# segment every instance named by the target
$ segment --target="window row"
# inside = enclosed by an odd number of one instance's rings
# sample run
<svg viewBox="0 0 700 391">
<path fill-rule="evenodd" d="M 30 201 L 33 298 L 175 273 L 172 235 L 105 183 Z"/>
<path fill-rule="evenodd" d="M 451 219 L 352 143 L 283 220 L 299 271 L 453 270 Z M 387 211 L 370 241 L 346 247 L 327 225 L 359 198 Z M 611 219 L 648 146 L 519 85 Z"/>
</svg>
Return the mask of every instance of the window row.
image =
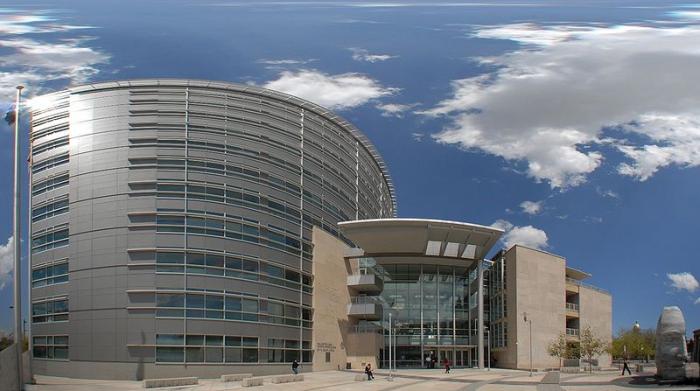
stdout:
<svg viewBox="0 0 700 391">
<path fill-rule="evenodd" d="M 62 298 L 58 299 L 55 299 L 32 303 L 32 323 L 40 323 L 55 322 L 68 321 L 68 315 L 69 307 L 67 298 Z"/>
<path fill-rule="evenodd" d="M 46 179 L 38 182 L 32 186 L 32 195 L 34 196 L 68 185 L 69 181 L 69 173 L 64 173 Z"/>
<path fill-rule="evenodd" d="M 57 227 L 54 227 L 47 231 L 40 232 L 32 237 L 32 253 L 37 253 L 51 249 L 67 246 L 69 243 L 69 230 L 66 223 Z"/>
<path fill-rule="evenodd" d="M 33 336 L 33 357 L 36 358 L 48 359 L 65 360 L 69 359 L 69 337 L 65 335 L 58 335 L 54 336 Z"/>
<path fill-rule="evenodd" d="M 244 222 L 229 220 L 223 220 L 210 217 L 205 217 L 157 214 L 156 218 L 157 232 L 170 233 L 182 233 L 215 236 L 264 245 L 296 255 L 300 255 L 302 246 L 297 234 L 287 232 L 283 233 L 270 228 L 256 225 L 250 225 Z M 304 242 L 304 257 L 311 260 L 311 247 Z M 142 222 L 146 222 L 147 217 L 143 216 Z"/>
<path fill-rule="evenodd" d="M 299 224 L 301 214 L 298 208 L 292 206 L 286 202 L 281 200 L 274 200 L 270 197 L 263 196 L 256 192 L 255 193 L 231 186 L 225 188 L 201 184 L 196 185 L 192 184 L 180 184 L 170 183 L 166 184 L 146 183 L 135 183 L 130 185 L 131 189 L 139 191 L 148 192 L 156 191 L 155 196 L 161 198 L 184 198 L 211 201 L 249 208 L 261 211 L 284 219 L 295 224 Z"/>
<path fill-rule="evenodd" d="M 135 168 L 145 168 L 174 169 L 178 170 L 185 169 L 186 164 L 188 170 L 194 172 L 201 172 L 209 174 L 237 177 L 259 183 L 288 193 L 297 197 L 300 195 L 300 187 L 279 177 L 254 169 L 227 164 L 191 159 L 144 158 L 135 158 L 130 160 L 131 166 Z"/>
<path fill-rule="evenodd" d="M 32 209 L 32 222 L 36 222 L 58 215 L 68 212 L 69 208 L 69 202 L 67 197 Z"/>
<path fill-rule="evenodd" d="M 312 276 L 300 273 L 294 270 L 280 267 L 264 261 L 228 256 L 221 254 L 186 252 L 175 252 L 159 251 L 153 255 L 157 264 L 156 272 L 173 273 L 181 273 L 204 274 L 237 278 L 255 281 L 261 281 L 298 290 L 302 283 L 305 292 L 311 293 Z"/>
<path fill-rule="evenodd" d="M 32 270 L 32 287 L 34 288 L 51 285 L 67 282 L 69 279 L 69 265 L 67 260 L 63 261 L 58 261 L 53 264 L 36 268 Z"/>
<path fill-rule="evenodd" d="M 311 321 L 312 313 L 310 309 L 279 301 L 208 293 L 204 294 L 194 293 L 156 293 L 156 317 L 223 319 L 228 320 L 258 322 L 296 326 L 311 327 Z"/>
<path fill-rule="evenodd" d="M 262 348 L 258 347 L 258 337 L 252 337 L 200 335 L 158 334 L 156 337 L 156 363 L 163 363 L 260 363 L 291 362 L 295 360 L 306 362 L 311 362 L 312 352 L 308 341 L 303 342 L 303 349 L 300 356 L 299 341 L 294 341 L 296 349 Z"/>
<path fill-rule="evenodd" d="M 32 148 L 32 156 L 58 148 L 69 144 L 69 139 L 67 135 L 41 144 L 40 144 Z"/>
<path fill-rule="evenodd" d="M 251 158 L 262 162 L 271 164 L 280 168 L 291 171 L 294 174 L 299 175 L 300 171 L 299 165 L 273 156 L 266 152 L 243 148 L 237 145 L 229 145 L 207 141 L 190 139 L 187 145 L 187 149 L 200 150 L 222 153 L 229 155 L 235 155 L 242 156 L 248 159 Z M 185 139 L 160 139 L 130 139 L 131 144 L 136 147 L 150 147 L 159 146 L 173 148 L 185 148 Z"/>
<path fill-rule="evenodd" d="M 69 162 L 69 155 L 67 152 L 60 155 L 45 159 L 39 162 L 32 163 L 32 173 L 34 174 L 65 164 Z"/>
</svg>

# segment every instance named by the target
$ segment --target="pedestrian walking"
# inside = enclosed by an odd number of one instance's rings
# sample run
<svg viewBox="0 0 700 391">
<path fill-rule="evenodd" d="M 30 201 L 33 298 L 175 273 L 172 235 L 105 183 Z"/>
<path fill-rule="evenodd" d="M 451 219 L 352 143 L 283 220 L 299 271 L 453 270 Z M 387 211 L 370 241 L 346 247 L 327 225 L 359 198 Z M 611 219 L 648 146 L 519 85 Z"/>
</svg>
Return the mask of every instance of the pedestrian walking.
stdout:
<svg viewBox="0 0 700 391">
<path fill-rule="evenodd" d="M 450 362 L 446 357 L 444 361 L 445 373 L 448 374 L 450 373 Z"/>
<path fill-rule="evenodd" d="M 374 379 L 373 373 L 371 368 L 371 364 L 368 363 L 365 368 L 365 372 L 367 376 L 367 380 L 369 381 Z"/>
<path fill-rule="evenodd" d="M 297 375 L 299 370 L 298 371 L 299 364 L 298 360 L 295 359 L 292 364 L 292 370 L 295 375 Z"/>
<path fill-rule="evenodd" d="M 621 375 L 624 375 L 625 373 L 626 370 L 630 376 L 631 375 L 631 371 L 628 364 L 626 359 L 623 359 L 623 364 L 624 364 Z"/>
</svg>

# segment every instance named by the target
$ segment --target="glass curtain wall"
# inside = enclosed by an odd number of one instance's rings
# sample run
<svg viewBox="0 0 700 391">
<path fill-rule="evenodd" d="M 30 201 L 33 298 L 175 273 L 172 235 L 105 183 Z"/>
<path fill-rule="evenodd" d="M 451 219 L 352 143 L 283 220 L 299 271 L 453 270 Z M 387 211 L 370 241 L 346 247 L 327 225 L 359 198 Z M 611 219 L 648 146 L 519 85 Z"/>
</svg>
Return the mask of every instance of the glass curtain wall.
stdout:
<svg viewBox="0 0 700 391">
<path fill-rule="evenodd" d="M 392 314 L 394 340 L 395 362 L 397 367 L 440 367 L 446 358 L 454 366 L 472 367 L 476 362 L 477 309 L 476 302 L 477 283 L 475 265 L 469 268 L 461 267 L 412 264 L 382 264 L 383 269 L 384 289 L 381 295 L 385 306 L 383 324 L 385 339 L 385 346 L 381 353 L 381 366 L 387 368 L 389 361 L 389 313 Z"/>
</svg>

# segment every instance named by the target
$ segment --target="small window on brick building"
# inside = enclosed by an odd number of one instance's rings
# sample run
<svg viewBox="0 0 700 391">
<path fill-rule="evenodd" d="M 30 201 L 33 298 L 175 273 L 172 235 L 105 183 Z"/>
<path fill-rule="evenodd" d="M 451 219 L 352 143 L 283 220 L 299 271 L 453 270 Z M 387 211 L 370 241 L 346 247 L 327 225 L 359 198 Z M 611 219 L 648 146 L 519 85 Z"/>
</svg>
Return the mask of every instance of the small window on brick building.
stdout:
<svg viewBox="0 0 700 391">
<path fill-rule="evenodd" d="M 326 363 L 330 363 L 331 359 L 331 354 L 330 352 L 326 352 L 325 355 L 325 361 Z"/>
</svg>

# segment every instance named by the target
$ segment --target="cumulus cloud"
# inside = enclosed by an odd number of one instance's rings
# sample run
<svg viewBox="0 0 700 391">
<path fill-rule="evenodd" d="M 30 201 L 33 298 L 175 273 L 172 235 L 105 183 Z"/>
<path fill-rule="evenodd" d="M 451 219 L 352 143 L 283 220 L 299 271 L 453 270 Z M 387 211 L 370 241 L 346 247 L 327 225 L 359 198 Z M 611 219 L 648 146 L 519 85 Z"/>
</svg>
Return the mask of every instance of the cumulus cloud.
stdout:
<svg viewBox="0 0 700 391">
<path fill-rule="evenodd" d="M 402 118 L 405 112 L 410 110 L 418 104 L 400 104 L 391 103 L 387 104 L 379 104 L 375 106 L 383 113 L 381 115 L 385 117 L 393 117 Z"/>
<path fill-rule="evenodd" d="M 523 201 L 520 205 L 521 208 L 524 213 L 531 215 L 535 215 L 539 214 L 542 210 L 543 206 L 543 202 L 541 201 L 536 202 L 532 201 Z"/>
<path fill-rule="evenodd" d="M 694 276 L 694 275 L 688 272 L 682 272 L 680 273 L 668 273 L 667 276 L 671 283 L 672 287 L 678 290 L 683 290 L 692 293 L 700 288 L 700 284 Z"/>
<path fill-rule="evenodd" d="M 370 54 L 367 49 L 357 48 L 351 48 L 349 49 L 352 53 L 353 60 L 357 61 L 361 61 L 373 63 L 378 62 L 385 61 L 394 58 L 399 57 L 385 54 Z"/>
<path fill-rule="evenodd" d="M 285 71 L 280 74 L 278 79 L 265 83 L 264 87 L 297 96 L 331 109 L 348 109 L 363 105 L 371 101 L 397 93 L 400 89 L 382 86 L 379 82 L 365 75 L 357 73 L 348 73 L 331 75 L 315 70 L 300 70 L 298 71 Z"/>
<path fill-rule="evenodd" d="M 13 244 L 13 237 L 9 237 L 5 245 L 0 245 L 0 290 L 2 290 L 6 284 L 12 277 L 14 267 Z"/>
<path fill-rule="evenodd" d="M 433 137 L 439 142 L 458 145 L 467 150 L 480 150 L 513 161 L 526 162 L 528 176 L 549 183 L 552 188 L 563 188 L 580 185 L 604 162 L 604 156 L 598 145 L 605 143 L 620 151 L 626 160 L 616 168 L 619 173 L 640 180 L 646 180 L 661 168 L 673 165 L 687 167 L 700 165 L 700 97 L 692 80 L 700 80 L 700 26 L 657 27 L 653 26 L 542 26 L 534 24 L 511 24 L 501 26 L 476 28 L 472 36 L 487 39 L 509 39 L 521 44 L 520 49 L 500 56 L 476 59 L 492 70 L 488 74 L 452 81 L 452 95 L 431 108 L 417 112 L 429 116 L 450 118 L 449 124 Z M 629 133 L 636 142 L 605 137 L 614 131 Z"/>
<path fill-rule="evenodd" d="M 21 84 L 27 86 L 27 94 L 34 95 L 43 92 L 43 83 L 55 81 L 67 81 L 73 83 L 83 83 L 99 72 L 98 66 L 109 62 L 110 55 L 88 45 L 92 37 L 64 38 L 52 41 L 45 39 L 53 33 L 68 33 L 69 31 L 95 28 L 91 26 L 80 26 L 52 23 L 57 20 L 45 15 L 6 13 L 0 15 L 0 47 L 5 52 L 0 59 L 0 100 L 12 100 L 15 86 Z"/>
<path fill-rule="evenodd" d="M 501 239 L 503 245 L 507 248 L 509 248 L 516 244 L 536 249 L 546 249 L 548 246 L 548 238 L 546 232 L 530 225 L 524 226 L 516 226 L 508 221 L 499 219 L 491 225 L 494 227 L 505 231 Z"/>
</svg>

